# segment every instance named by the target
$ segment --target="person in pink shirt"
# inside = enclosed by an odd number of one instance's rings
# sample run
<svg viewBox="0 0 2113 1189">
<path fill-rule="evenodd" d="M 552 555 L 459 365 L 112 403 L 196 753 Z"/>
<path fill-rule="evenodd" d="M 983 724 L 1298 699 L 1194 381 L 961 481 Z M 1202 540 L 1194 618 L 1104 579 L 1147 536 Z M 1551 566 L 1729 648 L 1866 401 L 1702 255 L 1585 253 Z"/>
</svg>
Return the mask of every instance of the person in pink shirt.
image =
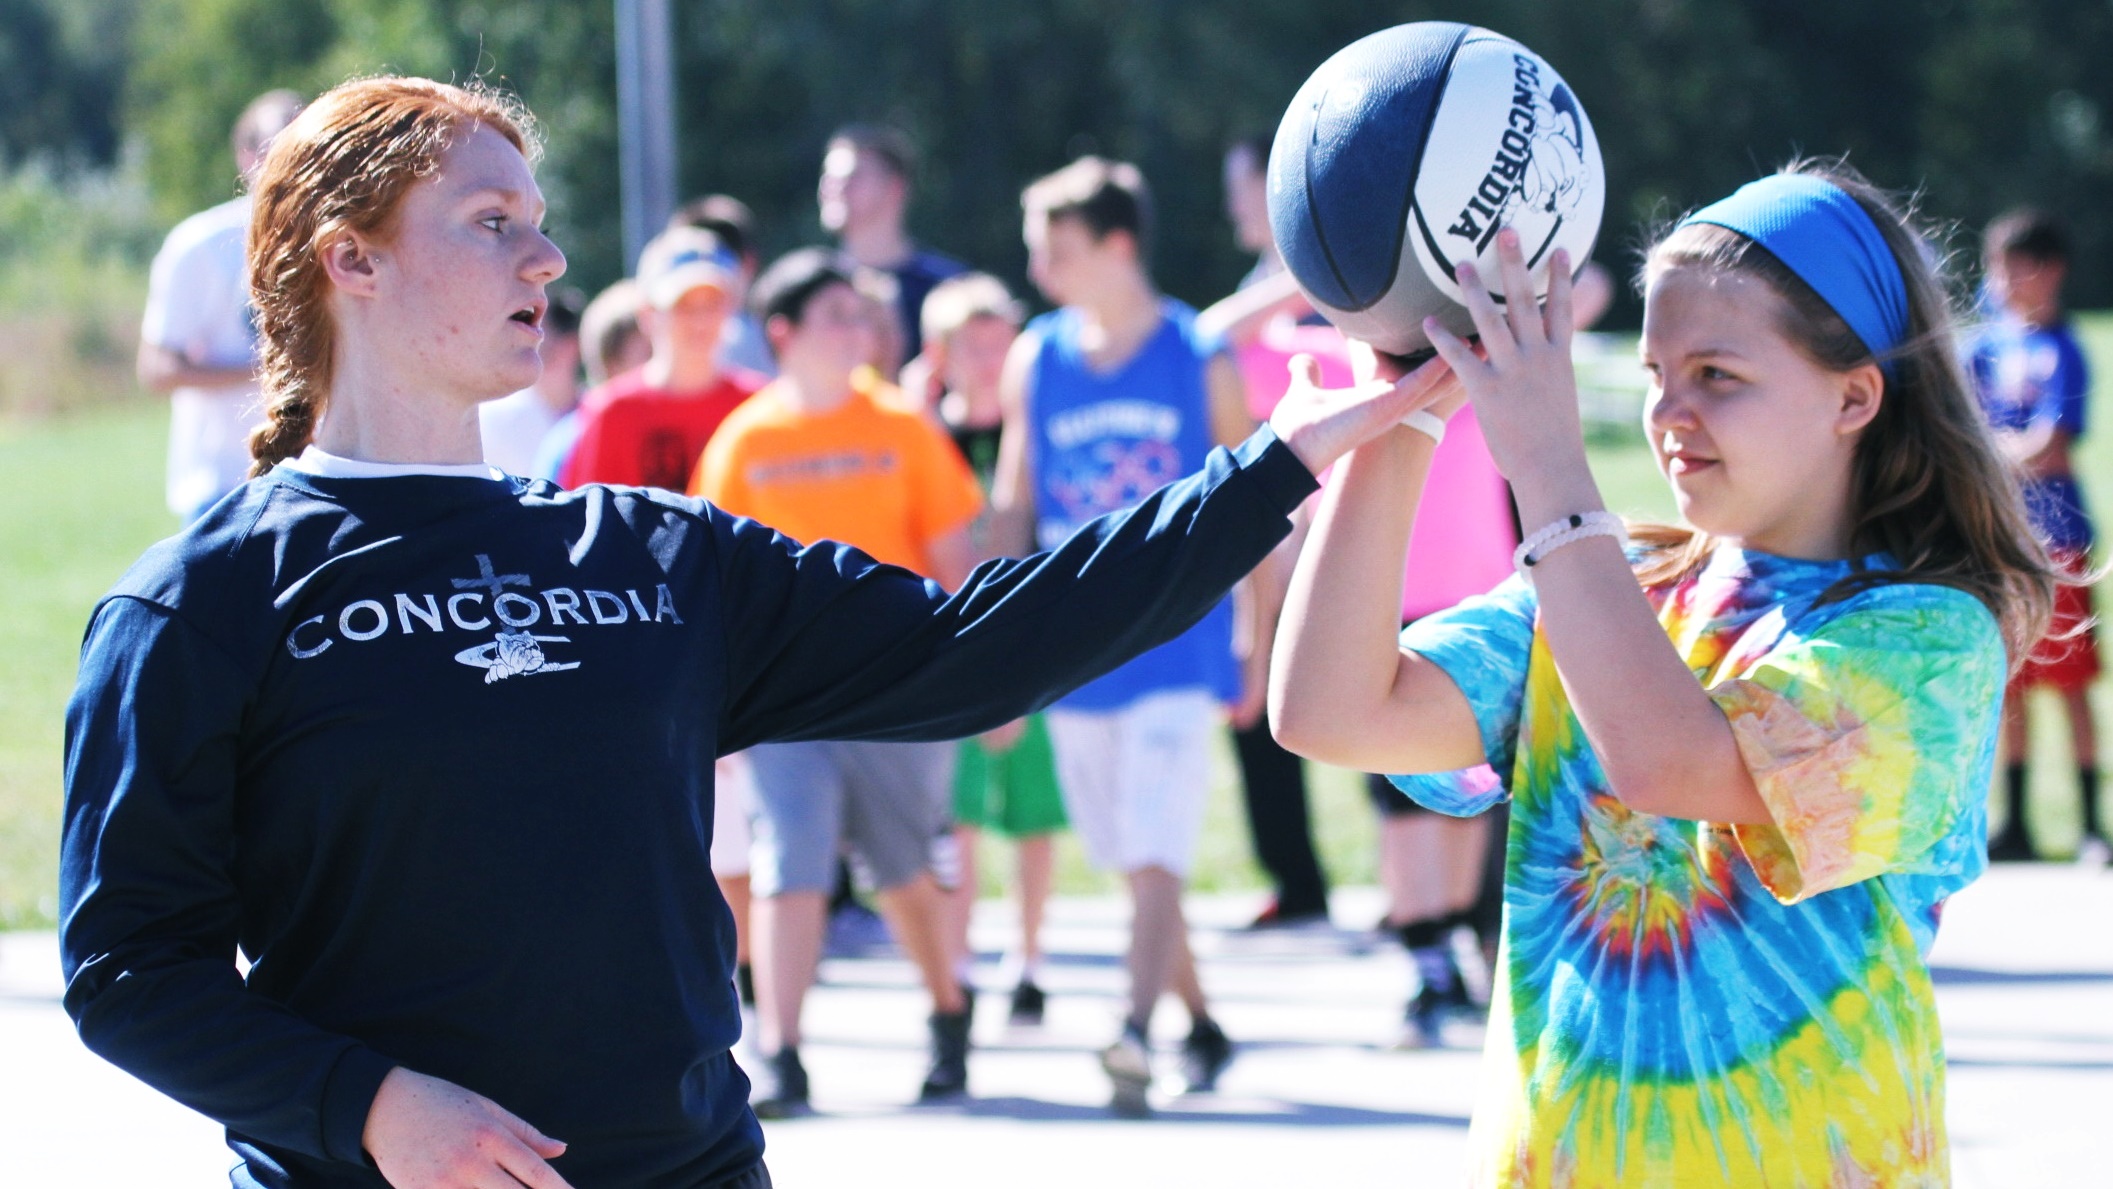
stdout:
<svg viewBox="0 0 2113 1189">
<path fill-rule="evenodd" d="M 1400 1047 L 1436 1047 L 1442 1044 L 1445 1015 L 1469 1005 L 1465 981 L 1449 942 L 1457 927 L 1471 924 L 1482 893 L 1489 850 L 1489 817 L 1453 818 L 1424 809 L 1379 775 L 1367 777 L 1368 794 L 1381 817 L 1379 867 L 1389 906 L 1382 928 L 1400 938 L 1416 966 L 1419 989 L 1408 1005 Z M 1405 624 L 1489 589 L 1509 574 L 1518 537 L 1507 485 L 1492 459 L 1471 407 L 1463 407 L 1451 420 L 1435 454 L 1425 499 L 1413 527 L 1400 617 Z M 1324 387 L 1344 387 L 1353 382 L 1348 343 L 1332 326 L 1301 323 L 1283 314 L 1268 320 L 1238 355 L 1254 415 L 1265 419 L 1288 387 L 1291 361 L 1303 355 L 1315 360 Z M 1282 850 L 1285 822 L 1274 822 L 1274 846 Z M 1259 851 L 1263 845 L 1263 827 L 1252 811 Z M 1301 787 L 1299 825 L 1305 820 Z"/>
</svg>

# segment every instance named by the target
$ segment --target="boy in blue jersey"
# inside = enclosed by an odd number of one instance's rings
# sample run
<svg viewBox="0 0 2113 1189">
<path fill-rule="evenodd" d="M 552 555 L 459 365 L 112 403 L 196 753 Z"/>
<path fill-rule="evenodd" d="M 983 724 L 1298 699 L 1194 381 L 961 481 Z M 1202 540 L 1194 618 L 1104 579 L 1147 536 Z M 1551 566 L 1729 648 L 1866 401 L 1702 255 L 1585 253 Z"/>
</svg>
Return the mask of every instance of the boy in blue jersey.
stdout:
<svg viewBox="0 0 2113 1189">
<path fill-rule="evenodd" d="M 1029 515 L 1037 542 L 1057 541 L 1097 515 L 1132 505 L 1169 478 L 1193 470 L 1213 445 L 1238 441 L 1253 429 L 1236 367 L 1221 345 L 1197 333 L 1192 309 L 1157 292 L 1148 273 L 1149 199 L 1142 176 L 1133 165 L 1088 156 L 1030 185 L 1023 195 L 1030 276 L 1061 309 L 1030 322 L 1008 358 L 1005 399 L 1023 412 L 1002 453 L 995 499 L 1014 533 Z M 1210 1017 L 1188 942 L 1180 895 L 1199 834 L 1223 705 L 1260 692 L 1260 680 L 1243 692 L 1231 603 L 1221 603 L 1192 630 L 1059 700 L 1047 715 L 1068 815 L 1095 866 L 1124 874 L 1133 903 L 1129 1011 L 1118 1040 L 1101 1054 L 1119 1113 L 1144 1113 L 1150 1076 L 1149 1027 L 1156 1001 L 1170 989 L 1184 1002 L 1194 1023 L 1183 1048 L 1184 1074 L 1191 1090 L 1209 1090 L 1232 1054 L 1230 1044 Z M 1247 656 L 1267 657 L 1267 639 L 1254 641 Z M 1272 614 L 1247 617 L 1264 631 Z"/>
<path fill-rule="evenodd" d="M 2060 299 L 2069 256 L 2067 233 L 2052 215 L 2024 208 L 1992 221 L 1983 238 L 1988 292 L 2002 312 L 1977 343 L 1971 366 L 1977 389 L 2003 452 L 2018 466 L 2033 527 L 2061 570 L 2080 577 L 2088 572 L 2095 535 L 2071 461 L 2072 444 L 2084 433 L 2089 371 Z M 2007 814 L 2004 827 L 1989 845 L 1992 860 L 2028 860 L 2037 856 L 2024 815 L 2027 744 L 2026 693 L 2034 687 L 2050 687 L 2063 698 L 2078 773 L 2083 833 L 2078 859 L 2102 867 L 2110 857 L 2097 808 L 2096 731 L 2087 692 L 2100 671 L 2089 588 L 2080 581 L 2059 586 L 2050 629 L 2006 691 L 2002 743 Z"/>
</svg>

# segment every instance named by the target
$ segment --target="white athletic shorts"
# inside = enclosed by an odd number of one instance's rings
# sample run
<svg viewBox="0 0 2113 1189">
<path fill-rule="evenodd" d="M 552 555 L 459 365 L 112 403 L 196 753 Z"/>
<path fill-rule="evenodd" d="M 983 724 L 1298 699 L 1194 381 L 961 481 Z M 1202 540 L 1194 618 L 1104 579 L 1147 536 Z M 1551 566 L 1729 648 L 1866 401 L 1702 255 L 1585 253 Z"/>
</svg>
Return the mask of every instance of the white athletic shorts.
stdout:
<svg viewBox="0 0 2113 1189">
<path fill-rule="evenodd" d="M 755 803 L 752 770 L 745 751 L 722 757 L 716 760 L 713 834 L 710 853 L 710 863 L 713 874 L 719 878 L 742 877 L 750 874 L 751 818 Z"/>
<path fill-rule="evenodd" d="M 1046 712 L 1066 812 L 1091 864 L 1099 869 L 1126 873 L 1157 866 L 1186 877 L 1199 842 L 1211 779 L 1214 744 L 1222 728 L 1223 710 L 1215 695 L 1202 689 L 1178 689 L 1148 695 L 1118 710 L 1103 712 L 1053 708 Z"/>
</svg>

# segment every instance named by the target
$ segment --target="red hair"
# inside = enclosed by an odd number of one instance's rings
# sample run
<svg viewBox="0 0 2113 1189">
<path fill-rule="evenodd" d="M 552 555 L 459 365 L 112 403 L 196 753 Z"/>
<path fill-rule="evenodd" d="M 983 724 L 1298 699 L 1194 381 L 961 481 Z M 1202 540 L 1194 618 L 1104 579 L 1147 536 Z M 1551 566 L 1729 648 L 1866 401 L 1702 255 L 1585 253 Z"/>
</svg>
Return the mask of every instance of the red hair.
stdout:
<svg viewBox="0 0 2113 1189">
<path fill-rule="evenodd" d="M 260 340 L 260 370 L 266 422 L 251 433 L 252 476 L 299 452 L 310 442 L 330 385 L 336 336 L 326 300 L 330 286 L 321 258 L 333 241 L 347 232 L 385 239 L 405 193 L 413 183 L 434 173 L 443 154 L 468 131 L 480 125 L 501 133 L 533 163 L 539 152 L 532 116 L 516 100 L 478 84 L 461 87 L 418 78 L 380 77 L 347 82 L 323 94 L 274 138 L 253 188 L 254 201 L 247 250 L 248 281 Z"/>
</svg>

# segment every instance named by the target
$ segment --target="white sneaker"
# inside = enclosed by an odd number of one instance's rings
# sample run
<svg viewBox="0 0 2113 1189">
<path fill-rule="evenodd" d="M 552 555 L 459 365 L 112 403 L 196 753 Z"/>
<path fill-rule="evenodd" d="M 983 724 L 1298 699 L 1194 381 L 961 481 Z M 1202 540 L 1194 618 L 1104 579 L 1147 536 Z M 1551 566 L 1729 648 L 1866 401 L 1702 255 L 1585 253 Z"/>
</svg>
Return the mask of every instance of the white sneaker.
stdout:
<svg viewBox="0 0 2113 1189">
<path fill-rule="evenodd" d="M 2096 870 L 2105 868 L 2113 864 L 2113 846 L 2105 839 L 2096 835 L 2086 835 L 2078 845 L 2075 861 L 2078 866 Z"/>
<path fill-rule="evenodd" d="M 1122 1033 L 1116 1042 L 1103 1049 L 1100 1055 L 1101 1065 L 1111 1084 L 1111 1110 L 1120 1118 L 1142 1118 L 1151 1115 L 1148 1093 L 1152 1078 L 1149 1046 L 1144 1036 L 1126 1024 Z"/>
</svg>

